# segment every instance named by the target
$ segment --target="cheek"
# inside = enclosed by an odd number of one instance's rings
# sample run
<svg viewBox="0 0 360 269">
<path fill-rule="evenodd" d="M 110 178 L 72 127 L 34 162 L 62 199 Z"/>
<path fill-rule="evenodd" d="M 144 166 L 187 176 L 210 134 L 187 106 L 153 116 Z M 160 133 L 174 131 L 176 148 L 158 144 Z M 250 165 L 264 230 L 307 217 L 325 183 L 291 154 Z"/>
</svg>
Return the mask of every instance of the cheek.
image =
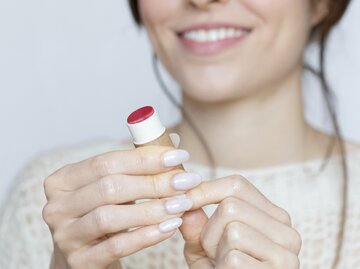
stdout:
<svg viewBox="0 0 360 269">
<path fill-rule="evenodd" d="M 138 0 L 141 17 L 145 24 L 151 26 L 162 23 L 166 23 L 170 18 L 176 14 L 179 9 L 179 5 L 180 1 L 157 0 Z"/>
<path fill-rule="evenodd" d="M 255 14 L 265 23 L 269 23 L 283 20 L 284 21 L 289 22 L 289 19 L 297 20 L 300 23 L 302 23 L 298 20 L 302 18 L 306 20 L 306 24 L 310 23 L 307 19 L 311 17 L 311 2 L 314 0 L 271 0 L 267 1 L 259 0 L 242 0 L 242 3 L 250 10 Z"/>
<path fill-rule="evenodd" d="M 306 46 L 311 25 L 311 9 L 309 0 L 273 0 L 269 1 L 257 0 L 244 0 L 248 7 L 263 21 L 258 29 L 256 40 L 256 44 L 254 44 L 252 58 L 257 60 L 257 70 L 259 70 L 258 78 L 260 82 L 267 83 L 263 80 L 278 80 L 283 78 L 302 64 L 303 52 Z"/>
<path fill-rule="evenodd" d="M 310 0 L 273 0 L 269 1 L 257 0 L 244 0 L 249 9 L 251 9 L 262 20 L 263 24 L 260 29 L 261 33 L 260 37 L 264 39 L 262 45 L 272 52 L 275 53 L 285 54 L 290 53 L 293 55 L 299 54 L 300 50 L 305 46 L 310 29 L 311 19 L 311 13 Z"/>
<path fill-rule="evenodd" d="M 153 48 L 156 54 L 169 70 L 172 68 L 171 59 L 170 55 L 176 41 L 176 36 L 172 30 L 173 22 L 174 18 L 181 17 L 181 14 L 183 7 L 182 1 L 166 0 L 139 0 L 139 9 L 142 21 Z"/>
</svg>

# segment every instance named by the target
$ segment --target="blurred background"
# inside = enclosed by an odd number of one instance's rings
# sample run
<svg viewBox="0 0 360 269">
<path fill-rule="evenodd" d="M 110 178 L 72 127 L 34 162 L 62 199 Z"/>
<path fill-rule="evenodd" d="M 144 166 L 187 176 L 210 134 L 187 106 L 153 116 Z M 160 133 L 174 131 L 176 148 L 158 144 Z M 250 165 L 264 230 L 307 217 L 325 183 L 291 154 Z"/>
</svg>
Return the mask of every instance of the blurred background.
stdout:
<svg viewBox="0 0 360 269">
<path fill-rule="evenodd" d="M 13 179 L 29 161 L 40 153 L 58 148 L 105 138 L 120 139 L 130 137 L 125 123 L 126 117 L 132 110 L 144 105 L 152 105 L 156 107 L 161 118 L 167 126 L 175 124 L 182 117 L 162 92 L 154 77 L 151 66 L 151 49 L 148 44 L 146 34 L 132 23 L 126 0 L 117 1 L 113 0 L 102 1 L 86 0 L 68 1 L 38 0 L 29 1 L 21 0 L 0 0 L 0 168 L 0 206 Z M 337 96 L 337 109 L 342 129 L 347 139 L 360 143 L 360 49 L 360 36 L 358 28 L 360 24 L 360 1 L 353 2 L 345 18 L 332 34 L 327 53 L 327 72 L 330 83 Z M 304 75 L 304 94 L 307 119 L 314 125 L 330 133 L 329 121 L 324 109 L 318 83 L 311 75 Z M 166 81 L 172 93 L 181 101 L 180 90 L 168 75 L 164 73 Z M 316 46 L 310 46 L 307 52 L 308 61 L 316 65 L 317 51 Z"/>
</svg>

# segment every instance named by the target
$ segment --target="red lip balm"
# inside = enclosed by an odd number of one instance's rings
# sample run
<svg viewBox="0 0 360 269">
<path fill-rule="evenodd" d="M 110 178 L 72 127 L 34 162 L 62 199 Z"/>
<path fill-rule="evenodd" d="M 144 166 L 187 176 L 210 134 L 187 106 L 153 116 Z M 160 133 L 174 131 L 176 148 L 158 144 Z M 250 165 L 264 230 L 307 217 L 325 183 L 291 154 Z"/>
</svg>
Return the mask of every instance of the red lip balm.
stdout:
<svg viewBox="0 0 360 269">
<path fill-rule="evenodd" d="M 129 115 L 127 120 L 128 124 L 132 124 L 139 123 L 146 120 L 147 119 L 152 116 L 155 112 L 154 108 L 150 106 L 145 106 L 136 110 Z"/>
<path fill-rule="evenodd" d="M 155 109 L 151 106 L 145 106 L 136 110 L 129 115 L 127 119 L 127 125 L 130 132 L 133 138 L 133 142 L 135 146 L 138 146 L 146 144 L 157 139 L 165 133 L 166 129 L 161 122 Z"/>
<path fill-rule="evenodd" d="M 151 106 L 144 106 L 134 111 L 128 116 L 127 121 L 127 126 L 131 134 L 133 139 L 133 143 L 136 148 L 149 145 L 154 145 L 167 146 L 174 147 L 167 130 L 161 122 L 157 113 L 155 109 Z M 182 164 L 175 167 L 185 170 Z"/>
</svg>

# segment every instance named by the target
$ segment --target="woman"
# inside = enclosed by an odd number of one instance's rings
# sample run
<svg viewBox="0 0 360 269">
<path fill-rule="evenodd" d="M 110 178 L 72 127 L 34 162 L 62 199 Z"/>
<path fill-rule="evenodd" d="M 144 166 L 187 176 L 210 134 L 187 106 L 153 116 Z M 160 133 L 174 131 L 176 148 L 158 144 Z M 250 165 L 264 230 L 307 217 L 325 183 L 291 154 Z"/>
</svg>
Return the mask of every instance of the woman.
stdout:
<svg viewBox="0 0 360 269">
<path fill-rule="evenodd" d="M 1 268 L 46 268 L 51 257 L 51 268 L 189 268 L 193 269 L 264 268 L 290 269 L 305 268 L 360 268 L 360 256 L 359 239 L 360 199 L 357 194 L 360 190 L 360 152 L 358 146 L 342 141 L 330 101 L 329 108 L 335 127 L 335 136 L 329 136 L 313 128 L 304 120 L 301 96 L 304 51 L 309 41 L 318 40 L 323 51 L 328 33 L 344 13 L 349 1 L 323 0 L 252 1 L 248 0 L 155 0 L 151 1 L 129 1 L 136 21 L 146 29 L 157 57 L 182 88 L 184 119 L 170 130 L 181 137 L 181 149 L 156 146 L 131 149 L 131 142 L 98 144 L 62 151 L 36 160 L 21 176 L 4 212 L 1 227 L 3 262 Z M 319 74 L 328 101 L 328 88 L 322 69 Z M 190 154 L 192 161 L 185 163 L 186 172 L 172 167 L 189 160 Z M 215 169 L 215 177 L 204 177 L 213 168 L 208 165 L 208 158 Z M 155 199 L 144 203 L 132 203 L 143 198 Z M 44 178 L 45 199 L 39 187 Z M 40 218 L 41 211 L 50 233 Z M 173 134 L 174 144 L 178 144 L 178 136 Z M 322 52 L 320 67 L 324 68 Z"/>
</svg>

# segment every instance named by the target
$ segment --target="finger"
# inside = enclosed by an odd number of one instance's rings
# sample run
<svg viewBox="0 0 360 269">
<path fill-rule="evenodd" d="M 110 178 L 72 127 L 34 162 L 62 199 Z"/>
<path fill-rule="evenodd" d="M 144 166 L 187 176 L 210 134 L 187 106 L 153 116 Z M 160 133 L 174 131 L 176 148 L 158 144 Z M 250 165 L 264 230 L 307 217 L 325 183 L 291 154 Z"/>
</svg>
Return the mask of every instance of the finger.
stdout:
<svg viewBox="0 0 360 269">
<path fill-rule="evenodd" d="M 179 134 L 175 133 L 170 133 L 169 135 L 172 142 L 175 148 L 178 148 L 180 144 L 180 138 Z"/>
<path fill-rule="evenodd" d="M 183 216 L 182 215 L 183 223 L 179 229 L 185 241 L 184 251 L 184 255 L 187 262 L 189 268 L 194 269 L 213 269 L 213 264 L 207 256 L 201 244 L 201 233 L 204 226 L 208 220 L 208 217 L 202 209 L 197 209 L 197 210 L 185 212 Z"/>
<path fill-rule="evenodd" d="M 274 268 L 297 268 L 296 266 L 297 256 L 286 249 L 275 243 L 261 233 L 241 222 L 234 221 L 227 224 L 221 238 L 216 256 L 216 261 L 220 261 L 225 259 L 228 252 L 232 250 L 237 250 L 261 262 L 269 265 Z"/>
<path fill-rule="evenodd" d="M 139 228 L 130 232 L 119 233 L 93 246 L 81 249 L 79 252 L 75 252 L 73 256 L 68 258 L 71 260 L 70 264 L 76 268 L 85 268 L 92 269 L 105 268 L 115 261 L 148 247 L 156 244 L 174 235 L 177 227 L 174 227 L 174 230 L 164 233 L 159 231 L 159 225 L 155 224 L 156 225 L 147 226 Z M 182 225 L 180 221 L 178 225 Z"/>
<path fill-rule="evenodd" d="M 175 169 L 164 173 L 160 173 L 156 175 L 140 176 L 118 175 L 113 175 L 105 177 L 68 194 L 64 197 L 58 199 L 66 199 L 66 201 L 62 202 L 63 212 L 69 217 L 80 217 L 96 208 L 104 205 L 117 204 L 121 204 L 140 199 L 161 198 L 168 197 L 184 193 L 183 189 L 180 191 L 175 189 L 173 185 L 173 179 L 176 174 L 176 178 L 185 178 L 189 179 L 193 178 L 197 178 L 195 173 L 188 173 L 179 169 Z M 200 181 L 194 181 L 194 186 L 198 185 Z M 189 185 L 188 187 L 193 187 Z"/>
<path fill-rule="evenodd" d="M 189 158 L 189 154 L 187 151 L 180 149 L 175 149 L 171 147 L 149 145 L 145 147 L 140 147 L 129 150 L 115 151 L 102 154 L 96 156 L 73 164 L 69 164 L 55 172 L 47 178 L 45 184 L 50 188 L 54 186 L 63 191 L 70 191 L 79 188 L 105 176 L 117 174 L 140 175 L 155 174 L 171 170 L 175 166 L 181 163 L 186 162 Z"/>
<path fill-rule="evenodd" d="M 273 269 L 273 268 L 267 265 L 262 263 L 250 256 L 237 250 L 231 250 L 226 253 L 226 255 L 221 260 L 216 263 L 215 269 L 239 269 L 237 268 L 246 269 Z"/>
<path fill-rule="evenodd" d="M 132 228 L 160 223 L 175 216 L 181 216 L 182 214 L 187 208 L 178 210 L 177 212 L 168 213 L 165 206 L 166 202 L 173 199 L 157 199 L 137 204 L 127 205 L 109 205 L 100 207 L 81 218 L 71 223 L 58 237 L 61 237 L 61 242 L 69 242 L 69 251 L 76 249 L 92 241 L 105 235 L 123 231 Z"/>
<path fill-rule="evenodd" d="M 194 203 L 193 209 L 196 209 L 208 204 L 217 204 L 228 197 L 233 197 L 241 199 L 263 211 L 279 221 L 287 225 L 291 226 L 291 222 L 289 214 L 283 209 L 275 205 L 266 198 L 259 190 L 243 177 L 239 175 L 233 175 L 205 182 L 192 189 L 187 192 L 192 199 Z"/>
<path fill-rule="evenodd" d="M 292 228 L 278 221 L 271 216 L 255 207 L 239 199 L 231 197 L 228 197 L 221 202 L 205 226 L 203 232 L 203 237 L 202 244 L 209 257 L 215 258 L 216 251 L 224 230 L 228 224 L 235 221 L 240 222 L 256 230 L 261 233 L 272 241 L 287 249 L 297 255 L 300 251 L 301 241 L 299 234 Z"/>
</svg>

